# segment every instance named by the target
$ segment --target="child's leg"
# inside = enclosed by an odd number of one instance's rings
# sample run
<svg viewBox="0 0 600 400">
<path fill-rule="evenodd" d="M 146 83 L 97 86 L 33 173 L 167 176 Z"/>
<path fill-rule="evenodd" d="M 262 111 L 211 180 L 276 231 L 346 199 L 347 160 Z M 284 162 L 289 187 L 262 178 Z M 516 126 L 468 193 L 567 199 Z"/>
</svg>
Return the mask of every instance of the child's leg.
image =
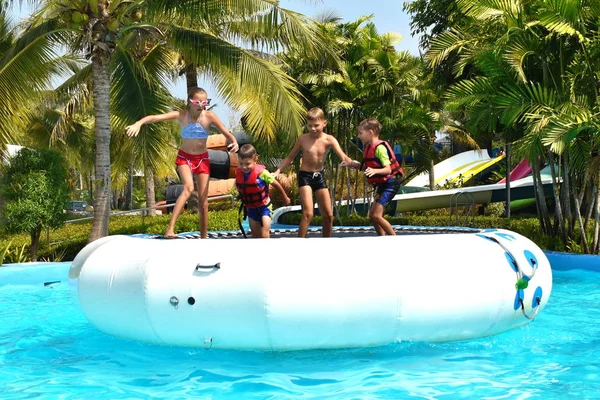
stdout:
<svg viewBox="0 0 600 400">
<path fill-rule="evenodd" d="M 209 174 L 205 173 L 201 173 L 196 176 L 197 181 L 198 193 L 199 206 L 200 228 L 201 238 L 206 238 L 208 229 L 208 196 L 209 178 Z"/>
<path fill-rule="evenodd" d="M 306 185 L 299 188 L 299 194 L 302 210 L 302 218 L 299 225 L 298 236 L 301 237 L 306 237 L 309 225 L 312 220 L 314 213 L 314 204 L 312 194 L 312 190 L 310 186 Z"/>
<path fill-rule="evenodd" d="M 261 237 L 264 238 L 268 238 L 270 237 L 271 217 L 269 216 L 263 215 L 262 218 L 262 232 Z"/>
<path fill-rule="evenodd" d="M 369 217 L 378 235 L 382 236 L 386 234 L 391 235 L 395 235 L 395 231 L 393 229 L 391 225 L 383 216 L 385 210 L 385 206 L 379 202 L 375 201 L 372 205 L 369 211 Z"/>
<path fill-rule="evenodd" d="M 259 238 L 263 237 L 262 234 L 262 230 L 261 223 L 249 217 L 248 218 L 249 225 L 251 230 L 252 238 Z"/>
<path fill-rule="evenodd" d="M 324 188 L 316 191 L 315 193 L 320 212 L 322 219 L 322 230 L 323 228 L 322 237 L 331 237 L 333 222 L 333 213 L 330 194 L 328 188 Z"/>
<path fill-rule="evenodd" d="M 183 188 L 182 192 L 177 199 L 174 207 L 172 212 L 172 216 L 164 235 L 166 237 L 171 237 L 175 236 L 174 229 L 175 231 L 175 225 L 178 217 L 184 208 L 187 201 L 194 189 L 193 178 L 190 167 L 187 165 L 178 165 L 178 171 L 180 176 L 182 180 Z"/>
</svg>

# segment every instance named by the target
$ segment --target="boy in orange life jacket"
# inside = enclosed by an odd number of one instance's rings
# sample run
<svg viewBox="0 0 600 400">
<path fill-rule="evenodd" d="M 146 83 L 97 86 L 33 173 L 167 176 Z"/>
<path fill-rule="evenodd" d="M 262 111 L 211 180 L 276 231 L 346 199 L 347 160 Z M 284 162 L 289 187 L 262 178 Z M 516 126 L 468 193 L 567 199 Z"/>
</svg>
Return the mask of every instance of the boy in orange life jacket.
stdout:
<svg viewBox="0 0 600 400">
<path fill-rule="evenodd" d="M 369 183 L 373 185 L 376 192 L 375 199 L 369 211 L 369 217 L 378 235 L 396 235 L 391 225 L 383 216 L 386 207 L 396 194 L 400 187 L 400 179 L 402 176 L 402 170 L 389 143 L 379 139 L 379 136 L 382 126 L 377 119 L 370 118 L 362 121 L 358 127 L 358 137 L 364 145 L 363 162 L 361 163 L 353 160 L 348 163 L 342 161 L 341 166 L 348 166 L 352 168 L 363 169 Z"/>
<path fill-rule="evenodd" d="M 270 236 L 271 216 L 271 203 L 269 195 L 269 184 L 280 190 L 285 205 L 291 202 L 280 183 L 266 170 L 264 165 L 257 164 L 258 156 L 254 147 L 249 144 L 245 144 L 240 149 L 238 153 L 239 165 L 236 171 L 236 186 L 246 209 L 253 238 L 267 238 Z"/>
<path fill-rule="evenodd" d="M 291 163 L 301 149 L 302 151 L 302 162 L 298 177 L 299 192 L 303 214 L 299 226 L 298 237 L 306 237 L 309 225 L 313 217 L 314 206 L 313 193 L 316 197 L 323 223 L 323 237 L 331 236 L 333 221 L 333 213 L 330 195 L 325 182 L 324 165 L 328 150 L 332 148 L 340 158 L 348 163 L 352 161 L 342 150 L 336 138 L 322 131 L 327 123 L 324 112 L 319 108 L 313 108 L 308 111 L 307 118 L 308 132 L 302 135 L 296 142 L 293 148 L 288 155 L 281 163 L 275 174 L 276 176 Z"/>
</svg>

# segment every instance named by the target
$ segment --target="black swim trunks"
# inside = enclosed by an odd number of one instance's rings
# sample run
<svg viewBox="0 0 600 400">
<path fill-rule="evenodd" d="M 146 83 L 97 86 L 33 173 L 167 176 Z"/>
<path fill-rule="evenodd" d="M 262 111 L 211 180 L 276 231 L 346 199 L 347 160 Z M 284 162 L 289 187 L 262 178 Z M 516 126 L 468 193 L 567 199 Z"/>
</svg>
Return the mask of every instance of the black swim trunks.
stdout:
<svg viewBox="0 0 600 400">
<path fill-rule="evenodd" d="M 327 184 L 326 186 L 324 171 L 317 172 L 299 171 L 298 180 L 298 187 L 306 186 L 310 186 L 313 191 L 316 191 L 322 189 L 327 189 Z"/>
</svg>

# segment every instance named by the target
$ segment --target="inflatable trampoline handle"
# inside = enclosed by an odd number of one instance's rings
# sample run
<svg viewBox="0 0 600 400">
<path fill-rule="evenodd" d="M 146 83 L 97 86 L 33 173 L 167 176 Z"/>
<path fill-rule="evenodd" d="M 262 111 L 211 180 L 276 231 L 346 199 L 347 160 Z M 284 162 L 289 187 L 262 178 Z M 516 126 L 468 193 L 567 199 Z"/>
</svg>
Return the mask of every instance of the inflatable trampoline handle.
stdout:
<svg viewBox="0 0 600 400">
<path fill-rule="evenodd" d="M 212 265 L 205 265 L 197 264 L 195 268 L 196 271 L 205 270 L 209 270 L 220 269 L 220 262 L 219 262 Z"/>
</svg>

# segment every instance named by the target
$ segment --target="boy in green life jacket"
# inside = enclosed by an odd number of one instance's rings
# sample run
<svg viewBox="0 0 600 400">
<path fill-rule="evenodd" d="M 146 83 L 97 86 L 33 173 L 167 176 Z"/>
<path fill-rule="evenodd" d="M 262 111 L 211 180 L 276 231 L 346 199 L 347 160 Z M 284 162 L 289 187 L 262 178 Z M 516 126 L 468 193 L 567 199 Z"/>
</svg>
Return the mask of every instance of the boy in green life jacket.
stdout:
<svg viewBox="0 0 600 400">
<path fill-rule="evenodd" d="M 393 150 L 388 142 L 378 139 L 382 126 L 377 119 L 371 118 L 362 121 L 358 127 L 358 137 L 364 145 L 362 163 L 354 160 L 347 162 L 343 162 L 339 165 L 363 170 L 368 182 L 373 186 L 376 192 L 375 199 L 369 210 L 369 217 L 376 231 L 379 236 L 388 235 L 396 235 L 390 223 L 383 216 L 386 207 L 397 193 L 400 187 L 401 179 L 403 172 Z"/>
</svg>

